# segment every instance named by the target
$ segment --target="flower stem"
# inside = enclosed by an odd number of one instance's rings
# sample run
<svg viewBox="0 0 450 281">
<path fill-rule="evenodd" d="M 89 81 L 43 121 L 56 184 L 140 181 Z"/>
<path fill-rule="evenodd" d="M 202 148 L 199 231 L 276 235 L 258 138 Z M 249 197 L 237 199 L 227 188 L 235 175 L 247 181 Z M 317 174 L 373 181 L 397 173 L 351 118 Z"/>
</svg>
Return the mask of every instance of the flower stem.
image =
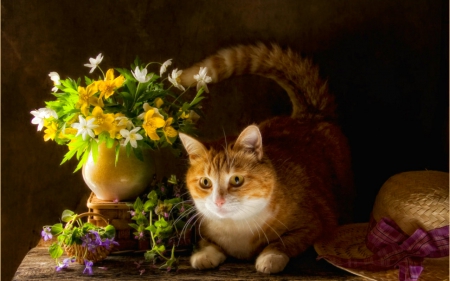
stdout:
<svg viewBox="0 0 450 281">
<path fill-rule="evenodd" d="M 105 80 L 106 78 L 106 76 L 102 69 L 101 70 L 100 66 L 97 66 L 97 67 L 101 72 L 104 78 Z"/>
</svg>

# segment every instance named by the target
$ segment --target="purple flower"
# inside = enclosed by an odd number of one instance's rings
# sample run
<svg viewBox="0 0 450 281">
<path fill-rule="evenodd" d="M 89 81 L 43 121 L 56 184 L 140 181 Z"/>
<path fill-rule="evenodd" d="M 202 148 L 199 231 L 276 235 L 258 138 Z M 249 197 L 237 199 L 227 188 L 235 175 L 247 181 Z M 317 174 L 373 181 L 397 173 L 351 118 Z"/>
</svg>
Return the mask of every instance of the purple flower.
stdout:
<svg viewBox="0 0 450 281">
<path fill-rule="evenodd" d="M 63 262 L 56 267 L 56 271 L 61 271 L 63 269 L 68 267 L 69 266 L 69 262 L 75 262 L 75 258 L 67 258 L 63 260 Z"/>
<path fill-rule="evenodd" d="M 114 238 L 110 239 L 106 238 L 101 244 L 103 246 L 107 249 L 109 250 L 109 249 L 114 246 L 111 245 L 119 245 L 119 243 L 115 241 L 114 242 Z"/>
<path fill-rule="evenodd" d="M 135 216 L 135 211 L 129 210 L 131 211 L 127 211 L 132 215 L 130 216 Z"/>
<path fill-rule="evenodd" d="M 93 263 L 92 261 L 84 260 L 85 266 L 85 270 L 84 268 L 83 274 L 88 273 L 86 274 L 92 275 L 93 273 L 93 268 L 92 270 Z"/>
<path fill-rule="evenodd" d="M 82 242 L 82 246 L 88 248 L 89 251 L 93 252 L 99 244 L 97 239 L 92 239 L 90 234 L 89 233 L 82 237 L 81 238 Z M 100 242 L 101 244 L 101 240 L 100 238 Z"/>
<path fill-rule="evenodd" d="M 139 270 L 140 274 L 140 275 L 144 275 L 143 274 L 145 271 L 145 269 L 141 269 L 143 270 Z"/>
<path fill-rule="evenodd" d="M 146 215 L 145 211 L 142 211 L 142 215 L 146 216 L 144 215 Z"/>
<path fill-rule="evenodd" d="M 135 268 L 140 268 L 140 267 L 143 262 L 144 261 L 140 261 L 138 262 L 134 262 L 134 265 L 135 263 L 137 267 Z"/>
<path fill-rule="evenodd" d="M 52 236 L 51 232 L 51 228 L 48 226 L 44 226 L 42 231 L 41 234 L 42 238 L 43 236 L 44 241 L 51 240 L 53 236 Z"/>
<path fill-rule="evenodd" d="M 102 240 L 98 232 L 92 230 L 88 231 L 95 236 L 95 243 L 96 245 L 100 245 L 102 244 Z"/>
</svg>

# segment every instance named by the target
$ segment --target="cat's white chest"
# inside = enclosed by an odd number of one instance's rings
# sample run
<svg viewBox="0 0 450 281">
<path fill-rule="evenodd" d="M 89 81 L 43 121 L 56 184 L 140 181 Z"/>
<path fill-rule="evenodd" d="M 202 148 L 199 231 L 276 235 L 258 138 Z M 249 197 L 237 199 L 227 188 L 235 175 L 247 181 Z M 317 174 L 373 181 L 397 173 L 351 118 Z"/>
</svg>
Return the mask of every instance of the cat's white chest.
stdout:
<svg viewBox="0 0 450 281">
<path fill-rule="evenodd" d="M 208 238 L 209 238 L 227 252 L 231 256 L 241 259 L 248 259 L 252 258 L 257 248 L 259 248 L 260 244 L 267 241 L 266 235 L 261 225 L 264 225 L 264 217 L 240 221 L 224 220 L 220 220 L 210 221 L 207 225 L 205 229 L 208 233 Z"/>
</svg>

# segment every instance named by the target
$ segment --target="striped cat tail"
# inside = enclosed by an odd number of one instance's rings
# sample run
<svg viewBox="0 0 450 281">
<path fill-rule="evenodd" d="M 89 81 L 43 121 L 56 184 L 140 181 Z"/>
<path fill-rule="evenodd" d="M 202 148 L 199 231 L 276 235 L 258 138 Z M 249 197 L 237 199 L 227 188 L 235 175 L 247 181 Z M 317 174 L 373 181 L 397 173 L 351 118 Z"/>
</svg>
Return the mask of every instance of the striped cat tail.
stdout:
<svg viewBox="0 0 450 281">
<path fill-rule="evenodd" d="M 185 86 L 193 86 L 198 82 L 194 79 L 194 75 L 198 74 L 200 67 L 207 67 L 208 71 L 208 76 L 212 77 L 212 84 L 234 76 L 248 74 L 253 74 L 258 75 L 272 79 L 278 83 L 288 94 L 293 106 L 293 110 L 291 117 L 295 119 L 316 119 L 335 118 L 335 109 L 334 96 L 329 94 L 327 83 L 319 77 L 319 72 L 318 67 L 314 65 L 310 59 L 303 58 L 289 49 L 285 50 L 281 49 L 278 45 L 273 44 L 270 46 L 260 43 L 256 45 L 240 45 L 222 50 L 187 69 L 183 70 L 181 77 L 181 83 Z"/>
</svg>

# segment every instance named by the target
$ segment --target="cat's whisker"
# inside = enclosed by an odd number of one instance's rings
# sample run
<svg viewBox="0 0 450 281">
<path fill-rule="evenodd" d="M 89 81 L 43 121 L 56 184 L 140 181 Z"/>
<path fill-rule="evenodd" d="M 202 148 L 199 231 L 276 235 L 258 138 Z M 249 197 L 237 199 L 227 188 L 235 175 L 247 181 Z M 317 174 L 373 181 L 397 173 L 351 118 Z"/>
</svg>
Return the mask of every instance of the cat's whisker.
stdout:
<svg viewBox="0 0 450 281">
<path fill-rule="evenodd" d="M 254 218 L 253 220 L 255 224 L 261 231 L 265 237 L 267 241 L 267 244 L 270 244 L 270 241 L 268 237 L 264 231 L 264 230 L 258 223 Z"/>
<path fill-rule="evenodd" d="M 182 220 L 183 219 L 187 217 L 196 211 L 195 208 L 191 208 L 187 210 L 180 214 L 178 218 L 175 220 L 173 224 L 175 224 Z"/>
<path fill-rule="evenodd" d="M 222 128 L 224 135 L 225 146 L 224 149 L 225 153 L 228 166 L 228 168 L 231 168 L 229 158 L 228 151 L 228 147 L 225 131 L 223 127 Z"/>
<path fill-rule="evenodd" d="M 273 219 L 283 226 L 288 232 L 289 228 L 273 214 L 269 212 L 266 214 L 268 215 Z M 258 207 L 247 205 L 245 205 L 245 208 L 251 208 L 255 209 Z"/>
<path fill-rule="evenodd" d="M 181 204 L 191 204 L 194 202 L 191 200 L 185 200 L 180 202 L 179 202 L 173 205 L 171 210 L 169 211 L 172 212 L 172 210 L 176 209 L 174 208 Z"/>
<path fill-rule="evenodd" d="M 286 247 L 286 246 L 282 238 L 278 233 L 271 225 L 264 221 L 262 222 L 269 227 L 279 238 L 279 239 L 282 243 L 284 247 L 285 249 Z"/>
<path fill-rule="evenodd" d="M 184 226 L 183 227 L 180 233 L 180 237 L 186 238 L 185 237 L 185 235 L 189 226 L 194 219 L 197 218 L 197 220 L 192 224 L 191 228 L 192 230 L 192 225 L 193 227 L 198 219 L 197 217 L 201 217 L 199 216 L 202 214 L 198 213 L 196 214 L 190 218 L 188 220 Z M 182 239 L 179 239 L 178 244 L 178 246 L 181 240 Z"/>
<path fill-rule="evenodd" d="M 253 236 L 255 235 L 252 228 L 249 223 L 247 219 L 244 219 L 245 222 L 249 228 Z"/>
<path fill-rule="evenodd" d="M 204 217 L 202 216 L 200 221 L 198 229 L 198 233 L 201 239 L 203 240 L 204 239 L 202 235 L 201 234 L 201 224 L 203 223 L 204 219 Z"/>
</svg>

